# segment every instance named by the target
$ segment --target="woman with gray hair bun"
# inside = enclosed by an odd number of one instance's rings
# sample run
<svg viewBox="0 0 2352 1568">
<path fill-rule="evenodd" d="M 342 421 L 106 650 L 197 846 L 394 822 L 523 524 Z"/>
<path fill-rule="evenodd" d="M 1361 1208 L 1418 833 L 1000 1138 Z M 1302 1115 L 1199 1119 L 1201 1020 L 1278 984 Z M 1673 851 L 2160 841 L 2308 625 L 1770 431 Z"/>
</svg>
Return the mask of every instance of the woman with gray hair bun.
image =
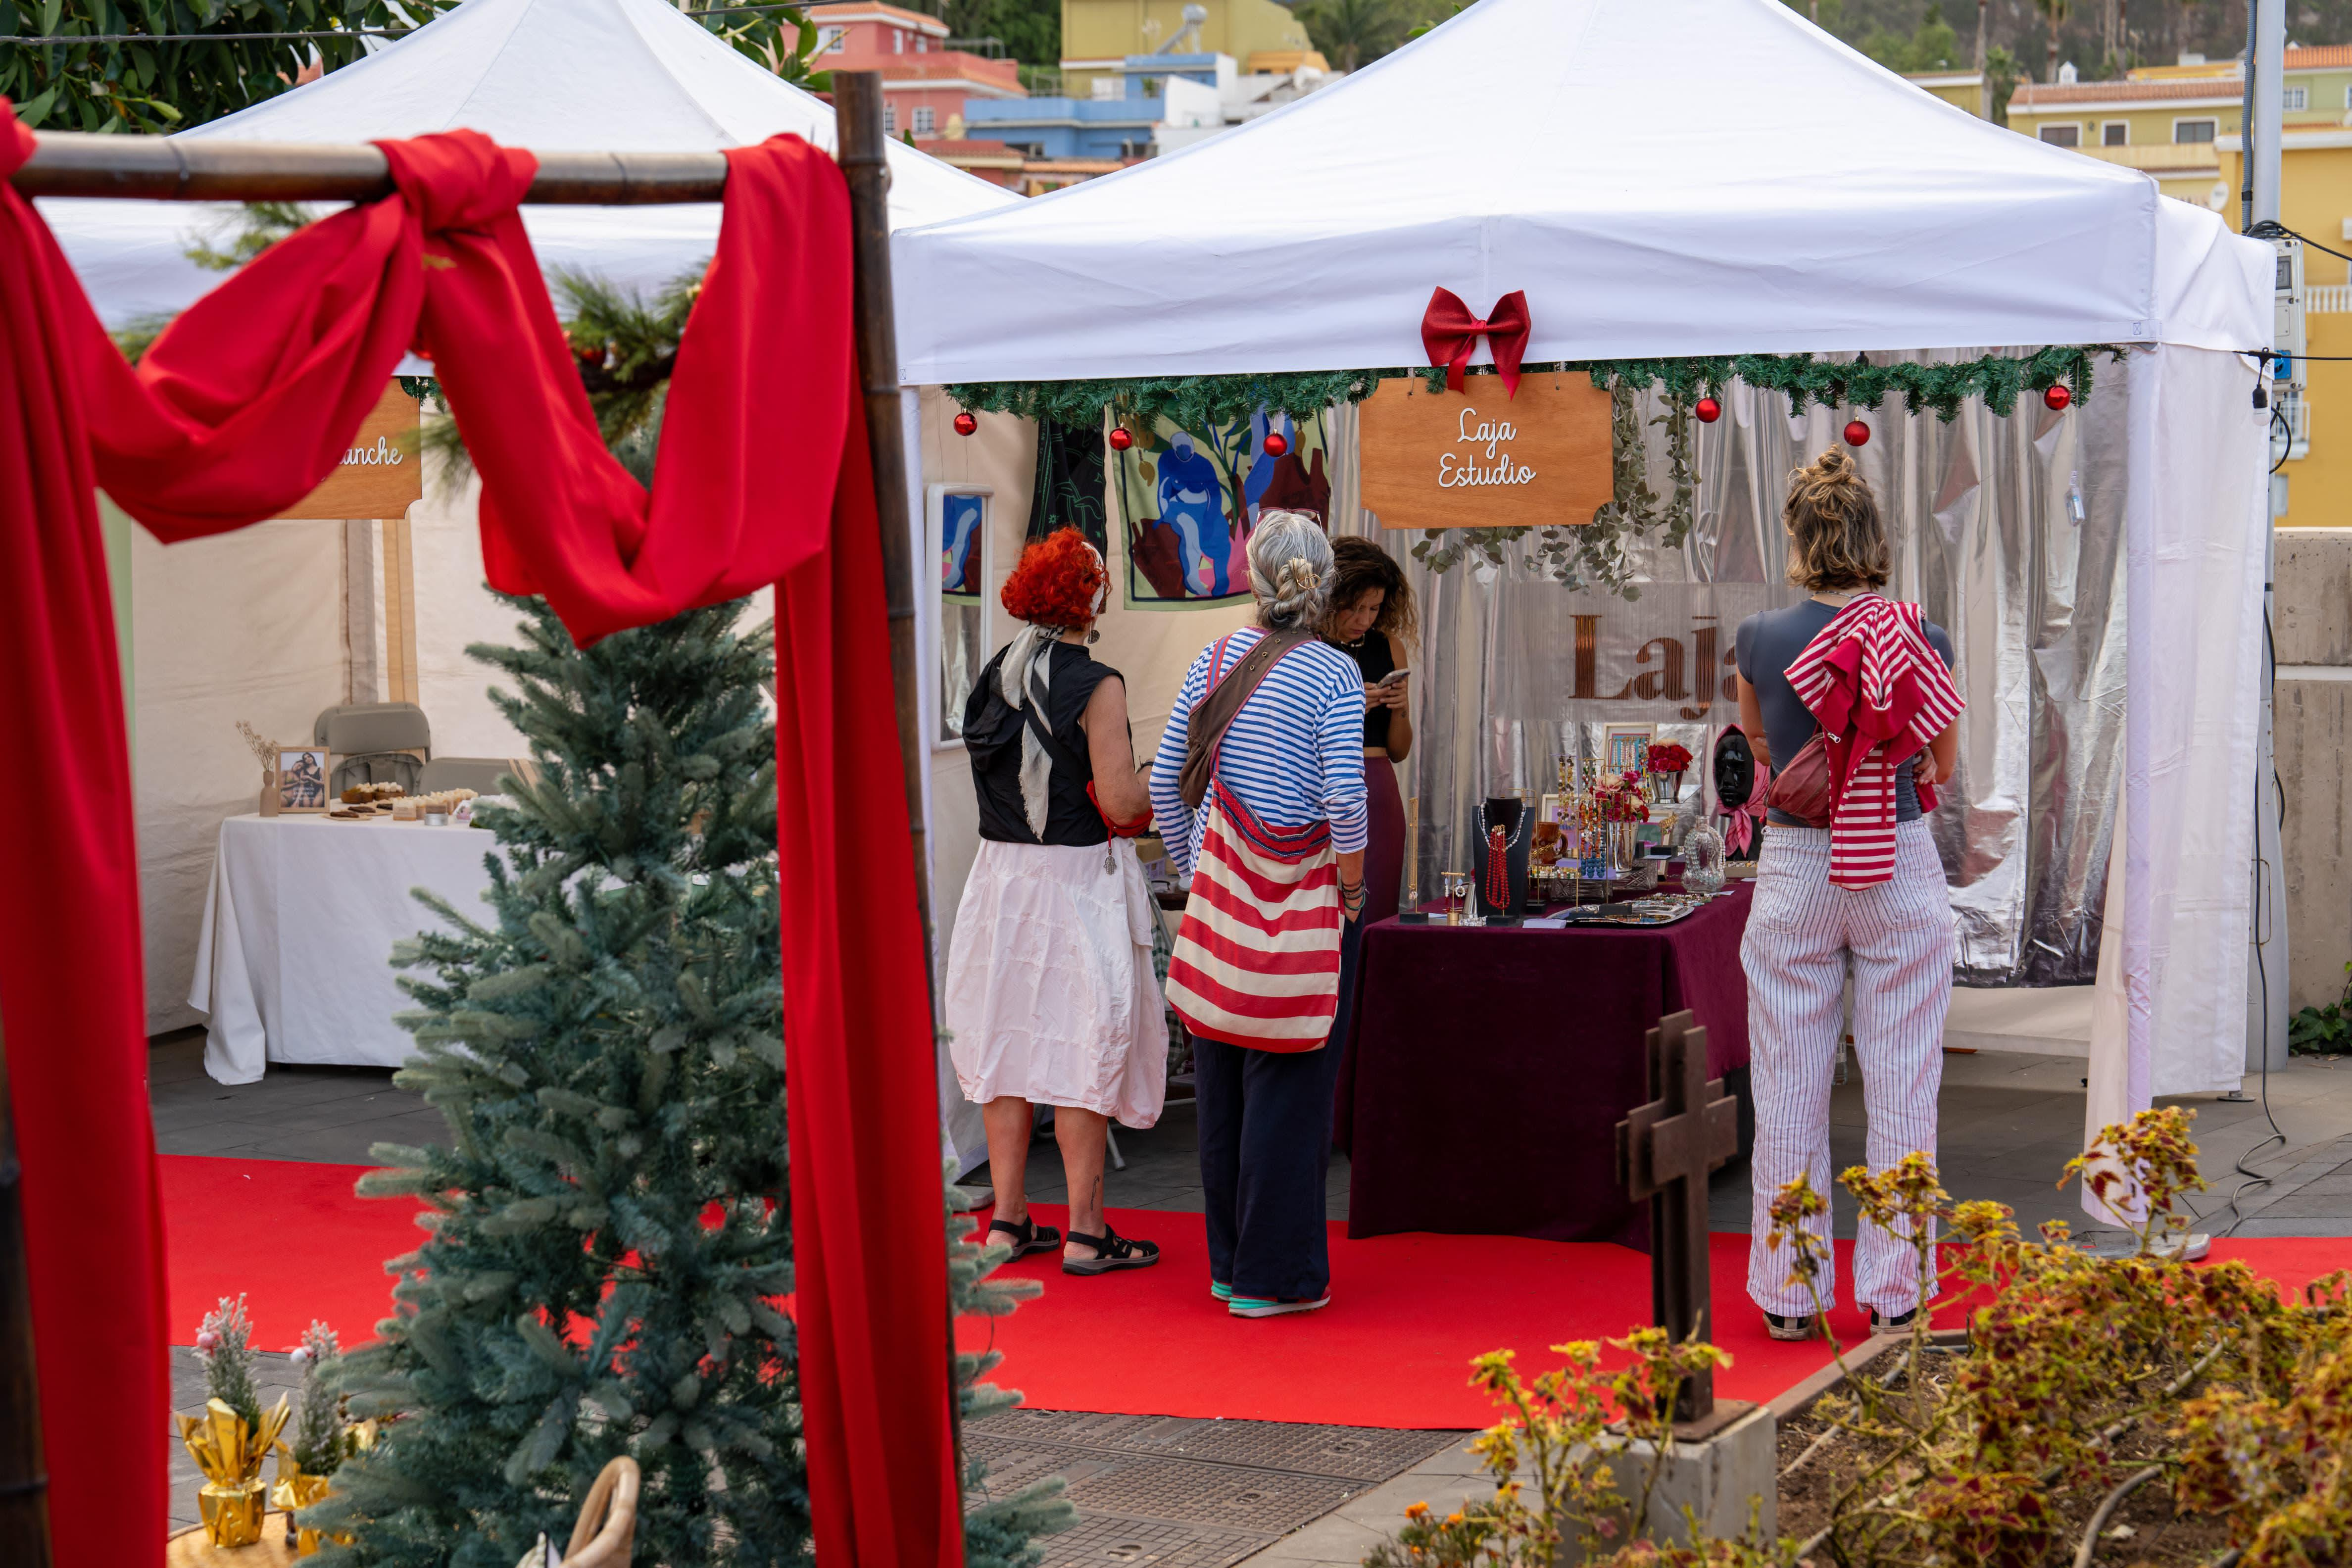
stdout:
<svg viewBox="0 0 2352 1568">
<path fill-rule="evenodd" d="M 1192 664 L 1153 761 L 1150 795 L 1164 839 L 1192 893 L 1168 973 L 1167 995 L 1194 1041 L 1198 1127 L 1213 1295 L 1236 1318 L 1261 1318 L 1316 1310 L 1329 1303 L 1325 1194 L 1336 1071 L 1356 963 L 1368 823 L 1361 740 L 1366 705 L 1355 662 L 1315 635 L 1327 611 L 1334 552 L 1318 521 L 1300 512 L 1263 512 L 1246 548 L 1257 623 L 1216 639 Z"/>
</svg>

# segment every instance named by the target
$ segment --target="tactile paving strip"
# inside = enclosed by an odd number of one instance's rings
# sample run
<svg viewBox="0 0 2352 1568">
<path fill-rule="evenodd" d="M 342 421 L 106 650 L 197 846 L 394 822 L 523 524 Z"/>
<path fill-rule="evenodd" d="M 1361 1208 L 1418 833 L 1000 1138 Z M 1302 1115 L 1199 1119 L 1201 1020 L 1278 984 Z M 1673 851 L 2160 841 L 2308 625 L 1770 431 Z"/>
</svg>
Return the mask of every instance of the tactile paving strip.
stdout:
<svg viewBox="0 0 2352 1568">
<path fill-rule="evenodd" d="M 1224 1568 L 1269 1545 L 1269 1537 L 1159 1521 L 1089 1517 L 1070 1531 L 1042 1538 L 1035 1543 L 1045 1551 L 1040 1568 Z"/>
<path fill-rule="evenodd" d="M 1139 1458 L 1113 1466 L 1072 1485 L 1069 1495 L 1083 1514 L 1097 1511 L 1275 1536 L 1330 1512 L 1365 1485 L 1353 1480 L 1241 1468 L 1171 1458 Z"/>
<path fill-rule="evenodd" d="M 987 1489 L 999 1497 L 1055 1474 L 1065 1478 L 1082 1522 L 1070 1531 L 1040 1539 L 1044 1568 L 1134 1563 L 1179 1568 L 1228 1568 L 1356 1495 L 1465 1438 L 1465 1433 L 1335 1427 L 1265 1422 L 1090 1414 L 1016 1408 L 969 1424 L 966 1448 L 988 1465 Z"/>
<path fill-rule="evenodd" d="M 1192 1459 L 1370 1481 L 1386 1480 L 1458 1439 L 1453 1434 L 1320 1426 L 1258 1421 L 1215 1420 L 1198 1423 L 1181 1434 L 1170 1434 L 1150 1446 L 1154 1451 Z"/>
</svg>

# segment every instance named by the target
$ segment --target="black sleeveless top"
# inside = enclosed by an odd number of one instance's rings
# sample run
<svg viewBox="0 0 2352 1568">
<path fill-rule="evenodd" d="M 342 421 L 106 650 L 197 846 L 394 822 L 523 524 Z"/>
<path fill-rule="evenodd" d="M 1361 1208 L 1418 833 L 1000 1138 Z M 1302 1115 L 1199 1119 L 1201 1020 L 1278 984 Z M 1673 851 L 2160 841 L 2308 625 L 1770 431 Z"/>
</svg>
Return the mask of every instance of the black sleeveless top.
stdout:
<svg viewBox="0 0 2352 1568">
<path fill-rule="evenodd" d="M 1353 659 L 1361 672 L 1366 686 L 1371 685 L 1396 668 L 1389 637 L 1376 628 L 1352 645 L 1332 641 L 1332 645 Z M 1363 745 L 1386 749 L 1392 710 L 1368 702 L 1365 720 Z"/>
<path fill-rule="evenodd" d="M 964 731 L 977 794 L 980 837 L 997 842 L 1090 847 L 1106 843 L 1109 834 L 1085 788 L 1093 776 L 1087 738 L 1079 721 L 1097 685 L 1119 672 L 1093 659 L 1082 646 L 1057 642 L 1051 646 L 1049 711 L 1041 716 L 1059 753 L 1051 746 L 1046 829 L 1042 838 L 1031 831 L 1020 793 L 1022 736 L 1029 721 L 1003 702 L 999 685 L 1002 664 L 1009 648 L 1001 649 L 983 669 L 967 703 Z"/>
</svg>

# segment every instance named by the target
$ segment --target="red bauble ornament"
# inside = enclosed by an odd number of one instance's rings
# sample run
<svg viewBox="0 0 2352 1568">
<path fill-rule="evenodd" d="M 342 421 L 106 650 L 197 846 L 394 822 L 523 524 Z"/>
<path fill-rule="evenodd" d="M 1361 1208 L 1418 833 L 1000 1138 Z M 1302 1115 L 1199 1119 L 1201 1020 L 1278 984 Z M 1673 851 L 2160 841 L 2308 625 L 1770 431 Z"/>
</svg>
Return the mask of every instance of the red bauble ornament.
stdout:
<svg viewBox="0 0 2352 1568">
<path fill-rule="evenodd" d="M 2056 384 L 2044 390 L 2042 399 L 2046 406 L 2053 411 L 2063 411 L 2071 405 L 2071 390 L 2063 384 Z"/>
<path fill-rule="evenodd" d="M 1702 396 L 1695 405 L 1694 411 L 1697 418 L 1703 423 L 1714 424 L 1721 416 L 1721 406 L 1718 401 L 1711 396 Z"/>
<path fill-rule="evenodd" d="M 1843 433 L 1845 444 L 1858 447 L 1867 444 L 1871 435 L 1870 427 L 1859 418 L 1847 423 Z"/>
<path fill-rule="evenodd" d="M 1269 431 L 1265 439 L 1264 449 L 1267 454 L 1278 458 L 1287 453 L 1290 447 L 1289 440 L 1278 431 Z"/>
<path fill-rule="evenodd" d="M 1133 435 L 1124 426 L 1115 426 L 1109 433 L 1108 439 L 1108 445 L 1115 450 L 1125 451 L 1130 448 L 1134 440 Z"/>
<path fill-rule="evenodd" d="M 971 437 L 975 433 L 978 427 L 976 416 L 967 411 L 958 413 L 952 423 L 954 430 L 961 436 Z"/>
</svg>

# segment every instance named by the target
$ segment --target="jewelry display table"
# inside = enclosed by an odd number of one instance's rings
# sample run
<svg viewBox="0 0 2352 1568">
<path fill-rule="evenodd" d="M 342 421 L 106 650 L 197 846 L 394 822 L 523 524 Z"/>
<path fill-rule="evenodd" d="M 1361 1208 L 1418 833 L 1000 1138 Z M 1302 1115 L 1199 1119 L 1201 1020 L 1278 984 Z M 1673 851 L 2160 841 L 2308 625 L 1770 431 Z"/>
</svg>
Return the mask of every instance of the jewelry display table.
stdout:
<svg viewBox="0 0 2352 1568">
<path fill-rule="evenodd" d="M 488 831 L 379 819 L 348 823 L 317 816 L 262 816 L 248 813 L 222 822 L 188 1003 L 210 1015 L 205 1064 L 210 1077 L 226 1085 L 258 1081 L 268 1062 L 398 1067 L 414 1052 L 413 1041 L 391 1018 L 415 1005 L 398 986 L 389 959 L 394 942 L 439 927 L 438 918 L 411 896 L 412 889 L 429 889 L 471 919 L 491 919 L 479 896 L 489 883 L 483 858 L 496 847 Z"/>
<path fill-rule="evenodd" d="M 1742 881 L 1688 917 L 1658 928 L 1470 928 L 1380 921 L 1365 930 L 1349 1057 L 1341 1068 L 1339 1138 L 1350 1155 L 1349 1237 L 1416 1231 L 1647 1245 L 1648 1205 L 1629 1204 L 1614 1172 L 1615 1123 L 1653 1096 L 1645 1080 L 1643 1039 L 1663 1016 L 1688 1007 L 1706 1030 L 1710 1069 L 1747 1103 L 1748 992 L 1738 953 L 1754 889 Z"/>
</svg>

